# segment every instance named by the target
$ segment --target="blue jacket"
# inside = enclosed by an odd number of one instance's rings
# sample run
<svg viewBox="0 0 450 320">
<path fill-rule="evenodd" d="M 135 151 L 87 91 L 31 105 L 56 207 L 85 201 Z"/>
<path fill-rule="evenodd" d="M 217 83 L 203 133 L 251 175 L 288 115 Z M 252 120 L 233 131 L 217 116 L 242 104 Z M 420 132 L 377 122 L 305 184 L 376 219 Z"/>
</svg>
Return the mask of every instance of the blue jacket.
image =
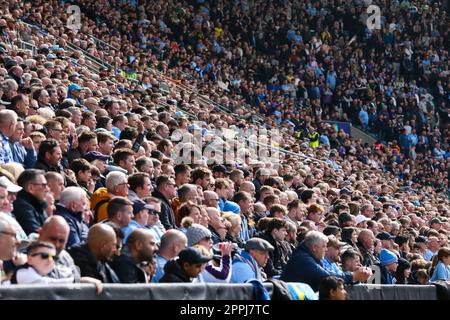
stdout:
<svg viewBox="0 0 450 320">
<path fill-rule="evenodd" d="M 256 260 L 246 251 L 241 251 L 240 253 L 235 255 L 232 265 L 232 274 L 231 278 L 230 283 L 244 283 L 252 279 L 256 279 L 262 282 L 264 279 L 262 278 L 261 269 L 258 264 Z"/>
<path fill-rule="evenodd" d="M 335 276 L 343 279 L 347 283 L 352 283 L 352 272 L 345 272 L 342 274 L 336 274 L 324 268 L 321 261 L 317 260 L 303 242 L 297 248 L 293 253 L 281 276 L 280 280 L 287 282 L 301 282 L 310 285 L 314 291 L 318 291 L 321 280 L 329 276 Z"/>
<path fill-rule="evenodd" d="M 63 217 L 67 222 L 69 226 L 70 230 L 68 239 L 67 244 L 67 248 L 79 243 L 84 242 L 87 238 L 88 233 L 89 229 L 87 225 L 83 222 L 81 213 L 75 213 L 70 211 L 62 205 L 58 204 L 57 203 L 56 208 L 55 215 L 59 215 Z"/>
<path fill-rule="evenodd" d="M 26 168 L 24 169 L 34 168 L 34 165 L 37 160 L 37 155 L 35 150 L 33 149 L 26 149 L 20 142 L 16 142 L 14 143 L 10 142 L 10 146 L 14 161 L 22 164 Z"/>
</svg>

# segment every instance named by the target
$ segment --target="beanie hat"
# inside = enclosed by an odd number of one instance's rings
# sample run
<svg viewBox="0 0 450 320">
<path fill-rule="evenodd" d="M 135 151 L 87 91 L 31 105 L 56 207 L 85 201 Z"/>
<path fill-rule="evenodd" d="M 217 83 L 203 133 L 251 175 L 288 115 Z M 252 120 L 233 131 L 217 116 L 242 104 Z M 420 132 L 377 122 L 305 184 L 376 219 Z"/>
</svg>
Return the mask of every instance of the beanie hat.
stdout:
<svg viewBox="0 0 450 320">
<path fill-rule="evenodd" d="M 186 235 L 188 239 L 188 246 L 190 247 L 195 245 L 202 240 L 202 239 L 207 238 L 212 236 L 211 232 L 205 227 L 199 224 L 192 224 L 187 230 Z"/>
<path fill-rule="evenodd" d="M 380 253 L 380 261 L 382 266 L 386 266 L 393 263 L 397 262 L 398 260 L 397 256 L 393 253 L 386 249 L 382 249 Z"/>
</svg>

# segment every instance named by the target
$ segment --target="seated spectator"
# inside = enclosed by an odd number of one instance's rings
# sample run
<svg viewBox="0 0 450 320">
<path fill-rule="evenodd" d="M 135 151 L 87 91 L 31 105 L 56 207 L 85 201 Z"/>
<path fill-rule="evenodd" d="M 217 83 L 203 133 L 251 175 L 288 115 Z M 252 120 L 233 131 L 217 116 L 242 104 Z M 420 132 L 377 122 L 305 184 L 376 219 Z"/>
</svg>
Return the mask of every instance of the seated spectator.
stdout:
<svg viewBox="0 0 450 320">
<path fill-rule="evenodd" d="M 128 199 L 133 202 L 138 199 L 142 200 L 150 196 L 152 191 L 152 186 L 150 176 L 146 173 L 141 172 L 133 174 L 128 177 L 129 190 L 128 195 Z"/>
<path fill-rule="evenodd" d="M 31 233 L 37 233 L 39 228 L 43 225 L 47 217 L 45 210 L 47 205 L 45 201 L 45 195 L 48 191 L 47 181 L 46 180 L 43 171 L 34 169 L 27 169 L 18 177 L 18 185 L 24 189 L 18 192 L 17 197 L 13 204 L 14 208 L 13 213 L 19 223 L 27 235 Z"/>
<path fill-rule="evenodd" d="M 405 259 L 400 257 L 398 260 L 398 266 L 395 275 L 395 277 L 397 280 L 396 284 L 408 284 L 408 280 L 410 276 L 411 272 L 411 265 L 408 260 Z"/>
<path fill-rule="evenodd" d="M 164 276 L 158 281 L 161 283 L 169 282 L 170 283 L 176 283 L 180 282 L 189 283 L 193 281 L 193 279 L 197 278 L 198 276 L 205 266 L 205 264 L 211 260 L 211 255 L 204 255 L 202 251 L 196 248 L 185 248 L 179 253 L 178 257 L 168 261 L 164 267 Z"/>
<path fill-rule="evenodd" d="M 148 230 L 142 229 L 134 229 L 129 236 L 126 242 L 126 246 L 120 256 L 116 256 L 111 263 L 111 266 L 119 278 L 121 283 L 146 283 L 150 282 L 150 279 L 143 267 L 145 264 L 149 264 L 153 262 L 155 252 L 157 247 L 153 235 Z"/>
<path fill-rule="evenodd" d="M 374 252 L 375 237 L 372 231 L 368 229 L 364 229 L 359 232 L 358 238 L 358 249 L 361 254 L 362 258 L 361 265 L 368 267 L 378 264 L 380 260 L 376 256 Z"/>
<path fill-rule="evenodd" d="M 211 232 L 212 240 L 214 244 L 216 244 L 225 240 L 227 229 L 226 231 L 226 227 L 224 223 L 224 219 L 221 217 L 220 213 L 217 208 L 208 207 L 206 210 L 209 216 L 208 227 Z"/>
<path fill-rule="evenodd" d="M 56 279 L 48 277 L 48 274 L 54 269 L 55 265 L 54 257 L 56 256 L 56 251 L 54 246 L 51 242 L 34 241 L 27 248 L 27 263 L 24 265 L 16 269 L 11 279 L 11 284 L 56 284 L 71 283 L 75 280 L 72 275 L 67 278 Z"/>
<path fill-rule="evenodd" d="M 240 216 L 230 212 L 226 212 L 221 216 L 225 219 L 231 224 L 231 227 L 227 229 L 227 233 L 225 239 L 226 240 L 237 244 L 240 249 L 244 248 L 244 244 L 245 244 L 239 236 L 241 229 L 241 220 Z"/>
<path fill-rule="evenodd" d="M 319 288 L 319 300 L 346 300 L 346 292 L 344 286 L 344 280 L 336 277 L 330 276 L 331 277 L 324 278 L 321 282 Z"/>
<path fill-rule="evenodd" d="M 292 252 L 289 247 L 285 240 L 287 233 L 287 221 L 277 218 L 272 218 L 269 222 L 265 231 L 258 236 L 267 241 L 273 246 L 274 250 L 269 253 L 269 259 L 265 267 L 264 266 L 264 271 L 268 278 L 273 278 L 273 277 L 281 275 L 283 269 L 289 259 Z"/>
<path fill-rule="evenodd" d="M 56 210 L 55 214 L 63 217 L 68 223 L 70 230 L 67 243 L 67 247 L 83 242 L 87 239 L 89 229 L 87 225 L 83 220 L 83 212 L 88 208 L 89 204 L 86 193 L 84 190 L 78 187 L 68 187 L 61 193 L 60 201 L 56 206 Z"/>
<path fill-rule="evenodd" d="M 123 242 L 124 244 L 126 241 L 126 235 L 125 233 L 133 217 L 133 203 L 127 199 L 123 197 L 114 197 L 109 201 L 107 209 L 108 217 L 108 221 L 117 224 L 121 228 L 125 235 Z"/>
<path fill-rule="evenodd" d="M 347 244 L 336 239 L 336 237 L 332 236 L 328 236 L 327 250 L 325 254 L 325 256 L 322 262 L 322 265 L 327 269 L 332 272 L 336 274 L 340 274 L 342 275 L 343 273 L 341 269 L 337 264 L 341 262 L 340 251 L 341 247 L 345 246 Z"/>
<path fill-rule="evenodd" d="M 321 280 L 329 276 L 335 276 L 343 279 L 345 283 L 351 283 L 355 281 L 365 281 L 371 276 L 372 272 L 366 268 L 361 268 L 353 272 L 345 272 L 341 275 L 337 275 L 324 268 L 321 262 L 325 255 L 328 238 L 321 233 L 314 231 L 310 231 L 306 236 L 304 240 L 293 253 L 288 263 L 281 276 L 281 280 L 289 282 L 303 282 L 309 284 L 313 290 L 317 291 Z"/>
<path fill-rule="evenodd" d="M 196 280 L 201 283 L 229 283 L 231 278 L 232 273 L 231 258 L 231 253 L 233 249 L 232 243 L 219 243 L 219 250 L 220 254 L 214 254 L 211 260 L 207 264 L 203 271 L 201 272 Z M 204 255 L 210 255 L 210 251 L 204 247 L 200 245 L 195 245 L 194 247 L 202 250 Z"/>
<path fill-rule="evenodd" d="M 230 283 L 244 283 L 252 279 L 256 279 L 262 282 L 267 279 L 267 277 L 262 270 L 266 265 L 269 259 L 270 252 L 274 250 L 274 247 L 266 240 L 259 238 L 252 238 L 245 243 L 244 250 L 234 255 L 232 267 L 233 271 Z"/>
<path fill-rule="evenodd" d="M 346 272 L 346 271 L 350 272 L 354 272 L 355 271 L 360 267 L 361 267 L 361 257 L 359 253 L 351 249 L 344 251 L 341 256 L 342 271 Z"/>
<path fill-rule="evenodd" d="M 160 220 L 165 229 L 168 230 L 177 227 L 175 217 L 173 210 L 171 206 L 171 201 L 176 195 L 175 183 L 173 179 L 172 179 L 167 176 L 162 175 L 157 178 L 156 182 L 157 188 L 153 191 L 153 196 L 161 200 L 161 209 Z"/>
<path fill-rule="evenodd" d="M 16 231 L 14 227 L 13 218 L 5 215 L 0 215 L 0 260 L 10 260 L 16 256 L 17 251 L 17 247 L 20 243 L 16 237 Z"/>
<path fill-rule="evenodd" d="M 432 266 L 431 271 L 432 276 L 431 277 L 430 282 L 434 282 L 440 280 L 446 281 L 450 280 L 450 248 L 441 248 L 438 252 L 433 258 Z"/>
<path fill-rule="evenodd" d="M 60 196 L 62 192 L 64 189 L 64 179 L 62 175 L 56 172 L 50 171 L 45 174 L 45 177 L 47 181 L 50 192 L 53 194 L 54 200 L 56 203 L 60 200 Z"/>
<path fill-rule="evenodd" d="M 100 188 L 94 192 L 91 198 L 91 209 L 94 215 L 94 223 L 102 221 L 108 218 L 107 210 L 108 204 L 111 199 L 116 196 L 127 197 L 129 188 L 127 177 L 124 173 L 120 172 L 110 172 L 106 177 L 106 188 Z"/>
<path fill-rule="evenodd" d="M 159 244 L 161 240 L 161 238 L 166 231 L 159 218 L 159 217 L 161 213 L 161 200 L 154 197 L 150 197 L 146 199 L 146 201 L 149 205 L 153 207 L 153 210 L 149 210 L 149 213 L 146 227 L 147 227 L 154 236 L 155 237 L 155 241 Z"/>
<path fill-rule="evenodd" d="M 164 274 L 164 267 L 167 262 L 177 256 L 178 256 L 179 252 L 187 247 L 188 240 L 184 233 L 174 229 L 170 229 L 161 238 L 158 252 L 156 256 L 156 270 L 155 274 L 152 279 L 152 283 L 157 283 L 161 278 Z"/>
<path fill-rule="evenodd" d="M 117 248 L 117 238 L 113 228 L 105 224 L 96 224 L 89 229 L 88 237 L 86 243 L 78 244 L 73 246 L 68 250 L 75 263 L 80 269 L 80 274 L 83 278 L 85 276 L 97 279 L 105 283 L 118 283 L 121 281 L 109 264 Z"/>
<path fill-rule="evenodd" d="M 395 277 L 395 273 L 397 269 L 398 265 L 398 260 L 397 256 L 393 253 L 386 249 L 382 249 L 380 253 L 381 278 L 381 284 L 396 284 L 397 280 Z"/>
<path fill-rule="evenodd" d="M 147 227 L 150 215 L 150 212 L 154 213 L 154 207 L 139 199 L 136 199 L 133 203 L 133 218 L 128 224 L 128 225 L 123 228 L 124 238 L 124 243 L 126 243 L 129 235 L 131 234 L 134 229 L 148 229 Z"/>
</svg>

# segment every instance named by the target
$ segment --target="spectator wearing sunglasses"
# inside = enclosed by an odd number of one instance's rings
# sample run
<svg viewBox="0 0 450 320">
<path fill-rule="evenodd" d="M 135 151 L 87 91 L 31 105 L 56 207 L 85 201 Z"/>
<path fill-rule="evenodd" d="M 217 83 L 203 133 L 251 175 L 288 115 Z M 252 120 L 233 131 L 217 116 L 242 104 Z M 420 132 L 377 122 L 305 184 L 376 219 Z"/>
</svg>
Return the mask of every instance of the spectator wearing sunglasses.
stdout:
<svg viewBox="0 0 450 320">
<path fill-rule="evenodd" d="M 47 217 L 45 210 L 47 205 L 45 201 L 45 196 L 48 191 L 47 181 L 44 175 L 44 171 L 33 169 L 28 169 L 20 174 L 17 181 L 18 185 L 23 188 L 22 190 L 17 193 L 17 197 L 13 204 L 13 214 L 22 227 L 26 234 L 28 235 L 33 232 L 38 232 L 39 227 L 41 227 L 45 221 Z"/>
<path fill-rule="evenodd" d="M 55 268 L 56 251 L 55 247 L 51 242 L 35 241 L 30 244 L 27 249 L 27 263 L 16 270 L 11 279 L 11 284 L 51 284 L 72 283 L 74 280 L 73 276 L 61 279 L 56 279 L 46 276 Z"/>
</svg>

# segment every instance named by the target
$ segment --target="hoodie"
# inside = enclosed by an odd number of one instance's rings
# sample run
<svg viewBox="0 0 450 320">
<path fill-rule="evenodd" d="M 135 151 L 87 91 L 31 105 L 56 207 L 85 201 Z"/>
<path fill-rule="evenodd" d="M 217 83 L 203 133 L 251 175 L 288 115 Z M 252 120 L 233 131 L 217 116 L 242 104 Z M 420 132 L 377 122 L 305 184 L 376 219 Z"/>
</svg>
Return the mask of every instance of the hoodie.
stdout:
<svg viewBox="0 0 450 320">
<path fill-rule="evenodd" d="M 164 267 L 164 273 L 163 277 L 158 281 L 161 283 L 172 283 L 181 282 L 188 283 L 192 282 L 191 278 L 187 275 L 185 273 L 181 266 L 180 266 L 178 258 L 174 259 L 173 259 L 166 263 Z"/>
<path fill-rule="evenodd" d="M 99 188 L 92 194 L 91 201 L 91 210 L 93 210 L 94 218 L 94 223 L 99 222 L 107 219 L 107 207 L 108 203 L 113 197 L 113 196 L 109 194 L 107 188 Z"/>
</svg>

